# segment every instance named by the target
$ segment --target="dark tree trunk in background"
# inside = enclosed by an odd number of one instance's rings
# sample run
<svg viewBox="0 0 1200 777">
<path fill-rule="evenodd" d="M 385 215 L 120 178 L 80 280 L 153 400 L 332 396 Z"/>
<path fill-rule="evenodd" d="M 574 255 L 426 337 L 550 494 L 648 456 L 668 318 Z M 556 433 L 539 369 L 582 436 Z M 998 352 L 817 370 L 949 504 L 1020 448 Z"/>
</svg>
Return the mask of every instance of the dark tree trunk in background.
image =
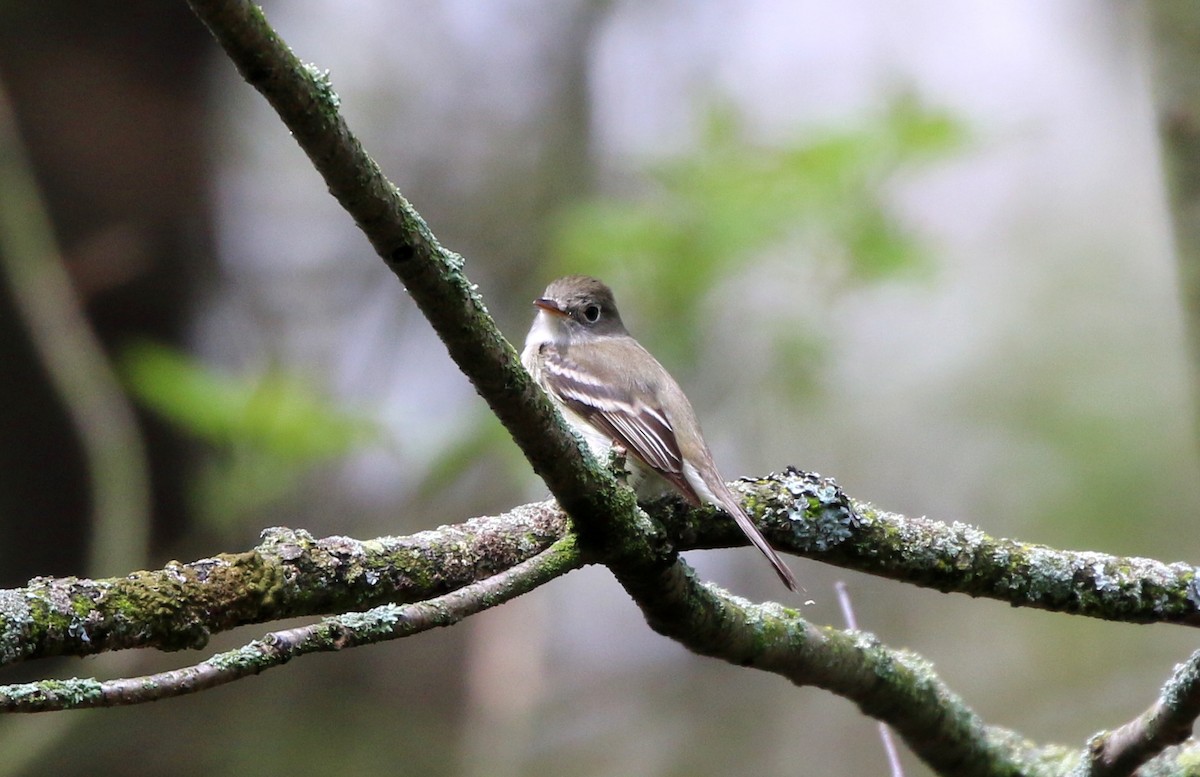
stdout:
<svg viewBox="0 0 1200 777">
<path fill-rule="evenodd" d="M 0 76 L 9 94 L 74 285 L 99 336 L 110 353 L 138 337 L 179 342 L 193 291 L 210 265 L 210 219 L 204 135 L 204 63 L 212 52 L 205 32 L 184 5 L 152 2 L 82 3 L 56 2 L 0 5 Z M 0 429 L 5 438 L 0 458 L 0 585 L 14 585 L 35 574 L 72 574 L 81 571 L 90 501 L 76 436 L 51 389 L 5 287 L 0 294 Z M 184 523 L 182 451 L 151 419 L 141 417 L 151 466 L 156 540 L 174 538 Z"/>
</svg>

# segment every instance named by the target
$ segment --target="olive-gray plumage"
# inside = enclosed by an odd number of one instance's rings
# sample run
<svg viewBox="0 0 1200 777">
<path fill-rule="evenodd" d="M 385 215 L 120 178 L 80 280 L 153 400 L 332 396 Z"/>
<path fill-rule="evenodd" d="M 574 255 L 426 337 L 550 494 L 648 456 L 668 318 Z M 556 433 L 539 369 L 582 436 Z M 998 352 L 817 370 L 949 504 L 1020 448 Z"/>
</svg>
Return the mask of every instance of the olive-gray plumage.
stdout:
<svg viewBox="0 0 1200 777">
<path fill-rule="evenodd" d="M 719 475 L 689 400 L 665 368 L 626 331 L 610 289 L 598 279 L 575 274 L 553 281 L 534 303 L 538 309 L 521 357 L 526 367 L 597 454 L 603 455 L 615 441 L 632 454 L 630 483 L 641 498 L 650 498 L 672 488 L 692 504 L 713 504 L 729 513 L 750 541 L 769 560 L 781 580 L 792 590 L 799 589 L 795 577 L 762 535 Z"/>
</svg>

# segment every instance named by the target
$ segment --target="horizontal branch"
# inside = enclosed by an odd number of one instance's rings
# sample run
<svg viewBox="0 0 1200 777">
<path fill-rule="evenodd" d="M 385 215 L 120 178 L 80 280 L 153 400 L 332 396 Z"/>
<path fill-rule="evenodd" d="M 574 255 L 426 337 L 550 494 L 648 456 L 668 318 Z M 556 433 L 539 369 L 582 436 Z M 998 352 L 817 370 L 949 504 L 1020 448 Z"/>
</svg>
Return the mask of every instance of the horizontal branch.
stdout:
<svg viewBox="0 0 1200 777">
<path fill-rule="evenodd" d="M 739 484 L 752 514 L 769 526 L 768 534 L 775 546 L 833 565 L 942 591 L 998 600 L 1019 607 L 1028 607 L 1127 623 L 1164 623 L 1200 627 L 1200 568 L 1184 562 L 1167 563 L 1153 559 L 1064 550 L 992 536 L 971 525 L 903 516 L 845 496 L 833 480 L 789 469 L 782 474 L 742 480 Z M 728 522 L 710 522 L 716 525 L 702 533 L 723 545 L 737 543 L 737 533 Z M 690 536 L 686 529 L 675 529 L 684 537 Z"/>
<path fill-rule="evenodd" d="M 38 712 L 138 704 L 195 693 L 251 676 L 308 654 L 335 651 L 405 637 L 431 629 L 453 625 L 467 617 L 515 598 L 580 565 L 573 539 L 563 538 L 541 553 L 491 577 L 430 600 L 403 605 L 387 604 L 368 610 L 326 618 L 317 623 L 272 633 L 235 650 L 223 652 L 195 665 L 147 676 L 103 681 L 93 679 L 47 680 L 0 687 L 0 712 Z"/>
<path fill-rule="evenodd" d="M 242 626 L 293 617 L 363 610 L 379 605 L 424 601 L 508 570 L 536 555 L 567 534 L 565 516 L 552 501 L 522 506 L 500 516 L 482 517 L 405 537 L 386 537 L 365 541 L 336 536 L 318 540 L 303 530 L 265 529 L 261 543 L 249 552 L 220 555 L 186 564 L 173 561 L 161 570 L 136 572 L 124 577 L 95 580 L 76 578 L 35 578 L 25 588 L 0 590 L 0 665 L 52 655 L 82 656 L 129 648 L 183 649 L 204 647 L 211 634 Z"/>
<path fill-rule="evenodd" d="M 700 654 L 778 674 L 797 684 L 819 686 L 856 703 L 867 714 L 891 725 L 921 758 L 944 774 L 1065 774 L 1085 763 L 1085 749 L 1035 745 L 1008 730 L 987 725 L 937 678 L 930 664 L 912 653 L 890 649 L 868 634 L 815 626 L 802 619 L 797 611 L 774 604 L 752 604 L 699 581 L 685 564 L 668 567 L 659 579 L 629 582 L 651 627 Z M 253 675 L 311 653 L 334 651 L 403 637 L 459 622 L 465 617 L 525 593 L 584 563 L 569 535 L 508 569 L 442 596 L 407 604 L 384 604 L 364 612 L 352 612 L 273 634 L 188 667 L 137 678 L 52 680 L 0 686 L 0 711 L 28 712 L 135 704 L 193 693 Z M 387 538 L 361 543 L 341 537 L 317 541 L 300 532 L 274 528 L 256 551 L 290 565 L 301 586 L 338 585 L 383 573 L 374 582 L 390 578 L 383 557 L 435 551 L 429 562 L 437 566 L 453 544 L 483 547 L 511 546 L 505 539 L 510 533 L 523 534 L 548 517 L 545 526 L 561 525 L 561 514 L 543 503 L 521 508 L 505 517 L 470 520 L 473 532 L 450 526 L 408 538 Z M 1198 654 L 1178 670 L 1153 709 L 1118 731 L 1091 742 L 1093 774 L 1127 774 L 1117 766 L 1151 759 L 1169 773 L 1196 754 L 1195 744 L 1161 753 L 1167 745 L 1183 741 L 1196 714 Z M 323 581 L 311 578 L 314 571 L 335 569 L 329 558 L 345 558 L 342 571 Z M 187 566 L 211 568 L 213 559 Z M 204 587 L 209 581 L 196 578 L 189 584 Z M 392 585 L 393 592 L 413 589 Z M 11 599 L 18 591 L 3 592 Z"/>
<path fill-rule="evenodd" d="M 202 647 L 212 633 L 283 618 L 365 610 L 381 604 L 424 601 L 487 578 L 533 557 L 567 534 L 567 518 L 555 502 L 525 504 L 503 515 L 482 517 L 405 537 L 386 537 L 364 541 L 343 537 L 316 539 L 303 530 L 269 529 L 254 549 L 109 579 L 37 578 L 21 589 L 0 590 L 0 665 L 51 655 L 89 655 L 110 650 L 150 647 L 165 650 Z M 1195 601 L 1196 569 L 1190 565 L 1061 550 L 992 537 L 973 527 L 905 517 L 848 498 L 831 479 L 792 470 L 734 484 L 776 548 L 838 566 L 943 591 L 996 599 L 1010 604 L 1129 623 L 1200 624 Z M 711 508 L 690 508 L 672 498 L 647 507 L 679 550 L 739 546 L 746 541 L 730 520 L 715 519 Z"/>
</svg>

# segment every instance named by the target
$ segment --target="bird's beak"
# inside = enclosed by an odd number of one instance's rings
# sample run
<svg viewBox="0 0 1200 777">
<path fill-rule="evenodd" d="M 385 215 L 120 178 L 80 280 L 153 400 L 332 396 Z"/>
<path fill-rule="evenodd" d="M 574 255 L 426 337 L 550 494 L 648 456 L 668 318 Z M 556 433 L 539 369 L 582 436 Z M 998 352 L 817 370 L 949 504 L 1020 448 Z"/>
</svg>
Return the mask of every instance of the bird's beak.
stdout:
<svg viewBox="0 0 1200 777">
<path fill-rule="evenodd" d="M 562 309 L 557 301 L 552 298 L 536 298 L 533 303 L 535 307 L 552 315 L 564 317 L 568 314 Z"/>
</svg>

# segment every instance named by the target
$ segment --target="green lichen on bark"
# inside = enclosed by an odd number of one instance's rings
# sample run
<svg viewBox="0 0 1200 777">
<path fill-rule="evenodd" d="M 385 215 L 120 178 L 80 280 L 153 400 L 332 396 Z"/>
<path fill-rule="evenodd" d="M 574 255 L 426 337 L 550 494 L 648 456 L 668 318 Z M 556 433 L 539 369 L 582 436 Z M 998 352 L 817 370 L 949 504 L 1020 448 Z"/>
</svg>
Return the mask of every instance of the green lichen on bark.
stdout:
<svg viewBox="0 0 1200 777">
<path fill-rule="evenodd" d="M 99 580 L 38 578 L 23 588 L 0 591 L 0 665 L 49 655 L 88 655 L 108 650 L 144 647 L 173 650 L 203 647 L 211 634 L 245 624 L 266 622 L 287 617 L 365 610 L 385 602 L 420 602 L 506 570 L 542 552 L 566 531 L 566 522 L 552 502 L 526 506 L 508 515 L 484 517 L 406 537 L 383 537 L 365 542 L 347 537 L 316 539 L 307 531 L 282 528 L 265 529 L 259 546 L 245 552 L 225 554 L 188 563 L 170 562 L 161 569 L 135 572 L 125 577 Z"/>
<path fill-rule="evenodd" d="M 8 699 L 34 708 L 62 702 L 72 707 L 84 705 L 101 694 L 102 684 L 98 680 L 73 678 L 64 680 L 47 680 L 36 683 L 6 686 Z"/>
<path fill-rule="evenodd" d="M 1168 622 L 1200 626 L 1200 584 L 1195 565 L 1183 563 L 1168 564 L 1150 559 L 1112 556 L 1093 552 L 1061 550 L 992 536 L 976 527 L 958 522 L 946 523 L 898 515 L 847 497 L 831 479 L 790 469 L 779 475 L 743 480 L 737 484 L 752 514 L 761 521 L 767 534 L 777 546 L 847 568 L 949 592 L 992 598 L 1013 604 L 1124 622 Z M 684 535 L 706 533 L 715 538 L 739 542 L 732 527 L 689 528 L 686 517 L 680 532 Z M 679 525 L 668 515 L 672 527 Z"/>
</svg>

